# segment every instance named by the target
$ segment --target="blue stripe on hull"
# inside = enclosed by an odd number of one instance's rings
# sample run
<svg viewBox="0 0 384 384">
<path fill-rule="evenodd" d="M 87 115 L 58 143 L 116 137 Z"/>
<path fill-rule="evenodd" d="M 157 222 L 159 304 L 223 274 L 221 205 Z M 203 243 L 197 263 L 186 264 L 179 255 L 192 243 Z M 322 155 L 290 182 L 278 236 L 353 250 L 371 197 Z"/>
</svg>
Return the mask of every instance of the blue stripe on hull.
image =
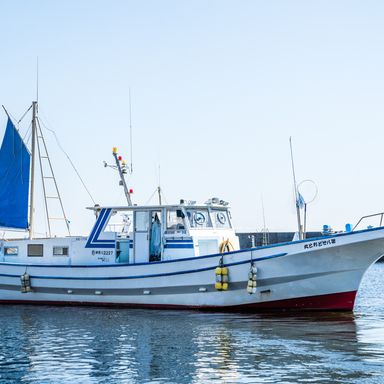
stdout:
<svg viewBox="0 0 384 384">
<path fill-rule="evenodd" d="M 31 278 L 48 279 L 73 280 L 116 280 L 133 279 L 137 279 L 159 277 L 187 274 L 201 272 L 215 269 L 218 265 L 213 265 L 213 266 L 197 269 L 179 271 L 154 274 L 131 276 L 122 276 L 92 277 L 54 276 L 48 276 L 30 275 Z M 281 257 L 287 255 L 287 253 L 282 253 L 264 257 L 257 259 L 249 259 L 242 261 L 230 263 L 226 263 L 223 265 L 228 267 L 232 266 L 246 264 L 252 261 L 257 261 L 257 262 L 268 259 Z M 0 277 L 15 277 L 20 278 L 20 275 L 0 274 Z M 137 266 L 137 264 L 128 264 L 127 266 Z M 67 266 L 67 268 L 71 268 L 71 266 Z"/>
</svg>

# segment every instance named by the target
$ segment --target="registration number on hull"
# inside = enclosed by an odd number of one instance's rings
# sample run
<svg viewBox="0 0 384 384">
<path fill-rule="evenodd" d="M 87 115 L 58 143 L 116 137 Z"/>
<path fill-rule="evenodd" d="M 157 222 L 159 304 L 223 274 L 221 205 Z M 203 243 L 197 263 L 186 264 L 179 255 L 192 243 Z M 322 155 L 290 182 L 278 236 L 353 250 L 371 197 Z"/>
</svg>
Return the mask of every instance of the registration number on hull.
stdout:
<svg viewBox="0 0 384 384">
<path fill-rule="evenodd" d="M 320 248 L 321 247 L 329 245 L 332 245 L 336 243 L 336 239 L 327 239 L 325 240 L 315 241 L 304 245 L 304 249 Z"/>
</svg>

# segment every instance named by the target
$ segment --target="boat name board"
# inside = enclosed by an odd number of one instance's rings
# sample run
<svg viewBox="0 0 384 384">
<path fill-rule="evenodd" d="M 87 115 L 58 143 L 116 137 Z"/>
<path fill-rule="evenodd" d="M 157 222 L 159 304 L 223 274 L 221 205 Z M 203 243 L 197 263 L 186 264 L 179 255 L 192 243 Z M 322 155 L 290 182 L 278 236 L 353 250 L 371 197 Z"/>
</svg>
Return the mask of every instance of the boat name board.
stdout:
<svg viewBox="0 0 384 384">
<path fill-rule="evenodd" d="M 95 256 L 95 255 L 98 256 L 97 259 L 98 260 L 102 262 L 106 263 L 110 262 L 110 258 L 106 256 L 112 256 L 114 253 L 114 251 L 110 250 L 92 250 L 92 255 Z"/>
<path fill-rule="evenodd" d="M 114 251 L 98 250 L 92 250 L 92 255 L 113 255 L 114 253 Z"/>
<path fill-rule="evenodd" d="M 317 241 L 309 243 L 308 243 L 304 245 L 304 249 L 308 249 L 325 246 L 328 245 L 332 245 L 336 243 L 336 239 L 329 239 L 325 240 Z"/>
</svg>

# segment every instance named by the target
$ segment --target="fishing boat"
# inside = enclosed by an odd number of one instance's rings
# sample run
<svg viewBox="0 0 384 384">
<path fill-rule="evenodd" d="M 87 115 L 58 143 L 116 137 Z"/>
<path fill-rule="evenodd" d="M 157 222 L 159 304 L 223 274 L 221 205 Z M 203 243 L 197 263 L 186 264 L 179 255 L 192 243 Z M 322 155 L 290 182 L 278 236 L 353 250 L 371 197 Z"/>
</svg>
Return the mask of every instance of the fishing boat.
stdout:
<svg viewBox="0 0 384 384">
<path fill-rule="evenodd" d="M 288 310 L 352 310 L 360 283 L 368 267 L 384 255 L 384 226 L 340 233 L 330 233 L 317 238 L 305 239 L 303 235 L 295 241 L 240 250 L 228 203 L 218 198 L 210 198 L 203 204 L 182 200 L 178 204 L 145 206 L 132 204 L 131 195 L 124 178 L 125 166 L 114 147 L 112 152 L 127 200 L 124 206 L 89 206 L 89 213 L 95 216 L 95 223 L 88 236 L 37 237 L 34 232 L 34 194 L 35 162 L 41 159 L 41 134 L 38 125 L 37 102 L 32 103 L 32 133 L 31 152 L 27 147 L 10 117 L 0 151 L 0 226 L 9 229 L 25 230 L 26 236 L 22 239 L 2 239 L 0 243 L 0 302 L 7 303 L 82 305 L 117 305 L 133 307 L 235 311 Z"/>
</svg>

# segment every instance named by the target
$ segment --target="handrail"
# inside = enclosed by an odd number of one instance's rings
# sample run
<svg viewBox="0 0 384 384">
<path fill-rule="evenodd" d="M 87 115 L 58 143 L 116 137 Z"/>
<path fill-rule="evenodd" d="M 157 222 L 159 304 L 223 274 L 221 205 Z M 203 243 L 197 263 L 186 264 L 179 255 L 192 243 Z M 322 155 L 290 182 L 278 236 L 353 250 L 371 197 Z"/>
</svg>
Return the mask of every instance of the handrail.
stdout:
<svg viewBox="0 0 384 384">
<path fill-rule="evenodd" d="M 379 213 L 368 215 L 361 217 L 359 221 L 357 223 L 353 228 L 352 231 L 354 231 L 363 220 L 371 217 L 380 216 L 380 223 L 379 227 L 381 227 L 383 222 L 384 212 L 380 212 L 382 213 Z"/>
</svg>

